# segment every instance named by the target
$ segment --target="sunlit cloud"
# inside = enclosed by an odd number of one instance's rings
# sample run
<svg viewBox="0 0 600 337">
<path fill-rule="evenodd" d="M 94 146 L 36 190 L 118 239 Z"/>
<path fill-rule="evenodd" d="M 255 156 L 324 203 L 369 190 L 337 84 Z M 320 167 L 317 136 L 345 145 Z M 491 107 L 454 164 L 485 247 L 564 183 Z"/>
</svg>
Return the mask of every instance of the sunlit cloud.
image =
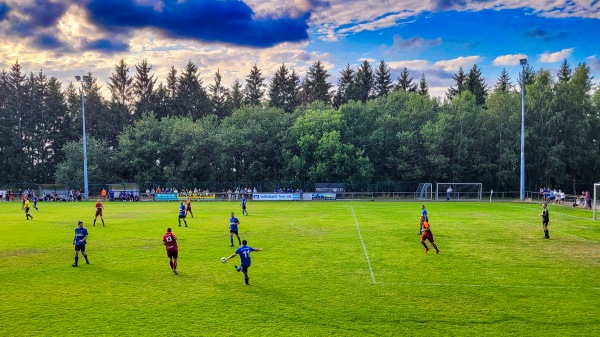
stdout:
<svg viewBox="0 0 600 337">
<path fill-rule="evenodd" d="M 551 63 L 558 62 L 570 57 L 574 49 L 575 48 L 567 48 L 569 49 L 564 49 L 558 52 L 550 53 L 552 52 L 545 52 L 541 54 L 540 53 L 539 61 L 545 63 Z"/>
</svg>

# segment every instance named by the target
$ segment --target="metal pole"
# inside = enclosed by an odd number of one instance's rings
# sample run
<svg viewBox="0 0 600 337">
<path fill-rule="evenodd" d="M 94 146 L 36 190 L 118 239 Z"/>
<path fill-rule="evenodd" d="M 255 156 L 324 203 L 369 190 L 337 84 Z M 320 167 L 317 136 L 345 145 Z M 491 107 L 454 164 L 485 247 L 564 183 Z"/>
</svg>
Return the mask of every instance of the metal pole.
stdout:
<svg viewBox="0 0 600 337">
<path fill-rule="evenodd" d="M 521 155 L 520 162 L 521 160 L 520 169 L 520 199 L 521 201 L 525 200 L 525 158 L 524 154 L 525 140 L 525 84 L 525 65 L 523 65 L 522 80 L 522 109 L 521 132 Z"/>
<path fill-rule="evenodd" d="M 86 129 L 85 110 L 85 99 L 83 87 L 83 81 L 81 87 L 82 110 L 83 128 L 83 151 L 84 163 L 83 161 L 84 169 L 84 196 L 86 201 L 90 200 L 89 199 L 88 178 L 87 155 Z"/>
</svg>

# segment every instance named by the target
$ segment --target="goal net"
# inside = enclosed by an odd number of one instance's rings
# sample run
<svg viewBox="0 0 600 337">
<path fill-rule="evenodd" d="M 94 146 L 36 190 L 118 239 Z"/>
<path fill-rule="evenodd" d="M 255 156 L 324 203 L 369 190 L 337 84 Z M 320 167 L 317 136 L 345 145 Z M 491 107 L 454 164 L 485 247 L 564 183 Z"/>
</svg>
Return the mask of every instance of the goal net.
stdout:
<svg viewBox="0 0 600 337">
<path fill-rule="evenodd" d="M 432 200 L 433 198 L 432 184 L 430 183 L 420 183 L 418 186 L 416 193 L 416 198 L 419 200 Z"/>
<path fill-rule="evenodd" d="M 600 206 L 600 183 L 595 183 L 594 186 L 593 198 L 592 202 L 593 214 L 593 219 L 597 221 L 599 217 L 598 213 L 598 209 Z"/>
<path fill-rule="evenodd" d="M 478 201 L 482 200 L 482 183 L 437 183 L 436 186 L 435 200 L 444 200 L 452 201 L 450 200 L 468 201 L 473 200 Z"/>
</svg>

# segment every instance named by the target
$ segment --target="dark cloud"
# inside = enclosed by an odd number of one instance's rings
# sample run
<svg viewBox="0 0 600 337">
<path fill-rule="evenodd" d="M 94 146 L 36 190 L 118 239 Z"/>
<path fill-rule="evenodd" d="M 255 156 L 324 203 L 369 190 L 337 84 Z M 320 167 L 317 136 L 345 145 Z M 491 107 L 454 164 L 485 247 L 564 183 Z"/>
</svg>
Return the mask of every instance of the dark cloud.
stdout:
<svg viewBox="0 0 600 337">
<path fill-rule="evenodd" d="M 220 42 L 257 47 L 269 47 L 282 42 L 296 42 L 308 39 L 308 26 L 307 21 L 311 14 L 307 12 L 296 18 L 289 17 L 273 18 L 255 18 L 252 9 L 242 1 L 236 0 L 218 0 L 190 1 L 164 0 L 162 6 L 156 7 L 138 4 L 133 0 L 93 0 L 87 5 L 91 19 L 94 23 L 108 32 L 122 32 L 126 30 L 136 29 L 149 27 L 157 29 L 168 37 L 191 39 L 212 42 Z"/>
<path fill-rule="evenodd" d="M 0 2 L 0 21 L 2 21 L 6 16 L 11 9 L 8 5 L 9 4 L 3 3 L 5 2 Z"/>
<path fill-rule="evenodd" d="M 36 29 L 50 27 L 55 25 L 60 17 L 65 13 L 67 6 L 62 3 L 53 3 L 46 0 L 36 0 L 33 4 L 19 8 L 20 16 L 16 17 L 10 19 L 11 23 L 11 32 L 20 36 L 28 36 L 36 34 Z"/>
<path fill-rule="evenodd" d="M 412 37 L 408 39 L 404 39 L 398 35 L 393 36 L 393 44 L 392 49 L 405 49 L 420 48 L 430 46 L 436 46 L 442 44 L 442 39 L 438 38 L 431 40 L 427 40 L 422 37 Z"/>
<path fill-rule="evenodd" d="M 47 34 L 41 34 L 39 35 L 34 37 L 32 41 L 32 44 L 37 47 L 39 47 L 43 49 L 56 49 L 62 47 L 63 47 L 63 43 L 55 37 L 51 35 Z"/>
<path fill-rule="evenodd" d="M 432 8 L 435 11 L 440 11 L 452 9 L 456 7 L 463 7 L 467 5 L 466 0 L 431 0 Z"/>
<path fill-rule="evenodd" d="M 109 53 L 116 52 L 120 52 L 129 50 L 129 45 L 125 43 L 117 41 L 112 41 L 108 39 L 98 39 L 100 40 L 95 40 L 87 42 L 83 49 L 92 50 L 104 52 Z"/>
<path fill-rule="evenodd" d="M 544 41 L 549 41 L 566 39 L 567 35 L 567 34 L 563 32 L 559 32 L 555 34 L 552 34 L 544 30 L 537 28 L 527 32 L 526 35 L 527 37 L 532 38 L 540 39 Z"/>
</svg>

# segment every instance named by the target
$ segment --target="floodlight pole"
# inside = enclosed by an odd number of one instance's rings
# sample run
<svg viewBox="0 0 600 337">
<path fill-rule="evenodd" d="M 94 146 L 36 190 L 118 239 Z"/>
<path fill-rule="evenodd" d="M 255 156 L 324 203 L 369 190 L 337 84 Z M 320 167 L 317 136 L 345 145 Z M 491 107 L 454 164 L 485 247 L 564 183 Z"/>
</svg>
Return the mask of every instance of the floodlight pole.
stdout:
<svg viewBox="0 0 600 337">
<path fill-rule="evenodd" d="M 525 57 L 524 59 L 520 59 L 520 63 L 523 69 L 522 74 L 521 82 L 522 92 L 522 108 L 521 131 L 521 141 L 520 174 L 520 200 L 523 201 L 525 200 L 525 158 L 524 154 L 525 142 L 525 84 L 525 68 L 527 64 L 527 60 Z"/>
<path fill-rule="evenodd" d="M 81 100 L 82 104 L 83 136 L 83 150 L 84 186 L 84 197 L 87 202 L 89 199 L 88 176 L 87 153 L 86 129 L 85 110 L 85 100 L 83 82 L 90 78 L 87 76 L 83 76 L 83 81 L 80 76 L 75 76 L 76 80 L 81 83 Z"/>
</svg>

